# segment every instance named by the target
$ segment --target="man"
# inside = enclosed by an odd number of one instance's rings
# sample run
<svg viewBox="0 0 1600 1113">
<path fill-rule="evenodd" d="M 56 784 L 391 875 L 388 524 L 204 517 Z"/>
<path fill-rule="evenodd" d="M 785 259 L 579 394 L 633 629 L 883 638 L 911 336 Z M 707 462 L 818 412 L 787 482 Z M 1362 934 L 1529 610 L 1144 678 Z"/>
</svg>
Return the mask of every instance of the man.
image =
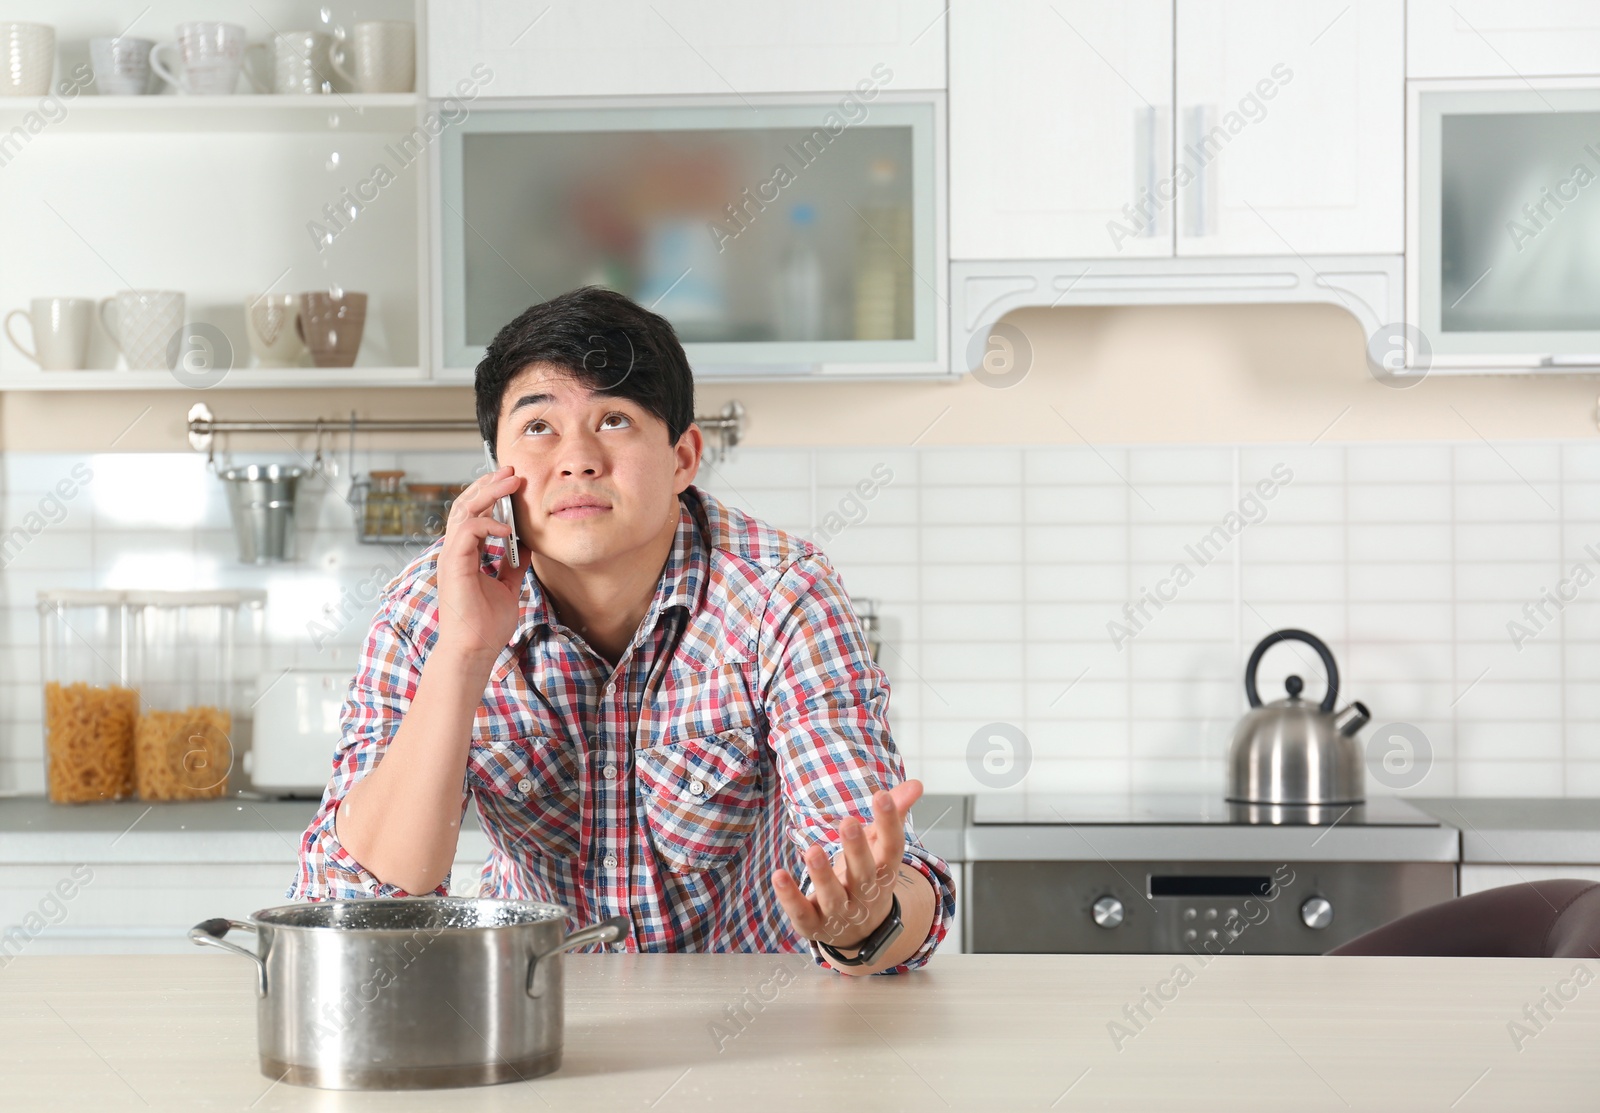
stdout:
<svg viewBox="0 0 1600 1113">
<path fill-rule="evenodd" d="M 703 453 L 687 359 L 668 321 L 615 293 L 588 286 L 530 308 L 496 335 L 475 375 L 478 423 L 500 466 L 455 500 L 445 534 L 386 587 L 345 705 L 332 779 L 303 841 L 292 899 L 445 893 L 468 798 L 475 798 L 492 850 L 482 876 L 483 895 L 559 902 L 580 922 L 627 915 L 633 927 L 618 949 L 646 951 L 802 951 L 844 973 L 904 972 L 923 964 L 943 938 L 955 906 L 949 868 L 907 833 L 906 816 L 922 785 L 906 779 L 887 726 L 888 681 L 873 661 L 837 573 L 815 547 L 727 506 L 692 485 Z M 500 497 L 512 496 L 518 560 L 506 559 L 513 531 L 491 514 Z"/>
</svg>

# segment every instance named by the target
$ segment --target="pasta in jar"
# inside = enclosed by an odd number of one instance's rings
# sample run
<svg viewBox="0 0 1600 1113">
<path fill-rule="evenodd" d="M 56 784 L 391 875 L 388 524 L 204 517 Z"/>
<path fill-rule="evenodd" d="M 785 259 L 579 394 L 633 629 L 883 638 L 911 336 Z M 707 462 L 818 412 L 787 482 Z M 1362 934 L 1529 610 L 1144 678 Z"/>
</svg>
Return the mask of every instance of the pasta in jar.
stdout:
<svg viewBox="0 0 1600 1113">
<path fill-rule="evenodd" d="M 151 710 L 139 716 L 134 743 L 134 778 L 138 796 L 144 800 L 188 800 L 214 798 L 226 795 L 228 775 L 232 765 L 231 713 L 218 707 L 199 705 L 176 711 Z"/>
<path fill-rule="evenodd" d="M 120 799 L 129 795 L 133 787 L 133 736 L 138 713 L 138 694 L 132 689 L 114 685 L 101 687 L 80 682 L 65 685 L 52 681 L 45 684 L 47 772 L 48 795 L 54 803 L 78 803 Z"/>
</svg>

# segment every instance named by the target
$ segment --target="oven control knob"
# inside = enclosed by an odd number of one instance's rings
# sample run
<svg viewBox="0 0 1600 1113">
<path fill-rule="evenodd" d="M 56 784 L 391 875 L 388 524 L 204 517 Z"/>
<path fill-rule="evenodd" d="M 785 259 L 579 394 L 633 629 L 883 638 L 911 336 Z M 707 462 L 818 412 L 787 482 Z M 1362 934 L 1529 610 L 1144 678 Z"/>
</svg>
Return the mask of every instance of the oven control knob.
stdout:
<svg viewBox="0 0 1600 1113">
<path fill-rule="evenodd" d="M 1092 907 L 1092 913 L 1094 920 L 1099 927 L 1106 929 L 1112 929 L 1118 927 L 1124 919 L 1124 907 L 1121 901 L 1111 896 L 1103 896 L 1096 901 Z"/>
<path fill-rule="evenodd" d="M 1304 901 L 1300 908 L 1300 916 L 1305 926 L 1314 930 L 1323 930 L 1331 924 L 1333 917 L 1333 906 L 1325 897 L 1315 896 Z"/>
</svg>

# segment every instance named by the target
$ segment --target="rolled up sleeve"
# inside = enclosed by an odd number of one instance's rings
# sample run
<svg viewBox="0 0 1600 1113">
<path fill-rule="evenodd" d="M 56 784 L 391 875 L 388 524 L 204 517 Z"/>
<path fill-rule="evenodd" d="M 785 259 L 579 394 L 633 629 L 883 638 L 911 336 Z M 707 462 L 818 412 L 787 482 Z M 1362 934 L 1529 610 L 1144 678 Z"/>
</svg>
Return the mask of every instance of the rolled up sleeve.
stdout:
<svg viewBox="0 0 1600 1113">
<path fill-rule="evenodd" d="M 886 674 L 872 659 L 857 618 L 839 576 L 819 552 L 795 562 L 782 576 L 771 596 L 763 619 L 760 650 L 763 703 L 791 830 L 804 844 L 820 843 L 832 858 L 841 850 L 835 826 L 846 814 L 870 825 L 872 794 L 907 779 L 888 725 L 889 686 Z M 955 888 L 949 865 L 921 845 L 908 820 L 902 862 L 925 876 L 935 893 L 934 918 L 921 947 L 904 962 L 880 973 L 902 973 L 922 967 L 945 937 L 955 915 Z M 825 961 L 814 942 L 810 950 L 818 965 Z M 801 883 L 810 892 L 808 876 Z"/>
<path fill-rule="evenodd" d="M 285 896 L 293 900 L 339 899 L 412 895 L 398 886 L 383 882 L 366 870 L 338 840 L 336 832 L 336 812 L 353 786 L 380 763 L 414 696 L 422 667 L 416 648 L 396 622 L 393 597 L 386 595 L 367 637 L 341 712 L 341 734 L 333 755 L 331 776 L 314 817 L 300 840 L 298 871 Z M 446 896 L 450 881 L 448 873 L 433 893 Z M 467 803 L 463 787 L 463 812 Z"/>
</svg>

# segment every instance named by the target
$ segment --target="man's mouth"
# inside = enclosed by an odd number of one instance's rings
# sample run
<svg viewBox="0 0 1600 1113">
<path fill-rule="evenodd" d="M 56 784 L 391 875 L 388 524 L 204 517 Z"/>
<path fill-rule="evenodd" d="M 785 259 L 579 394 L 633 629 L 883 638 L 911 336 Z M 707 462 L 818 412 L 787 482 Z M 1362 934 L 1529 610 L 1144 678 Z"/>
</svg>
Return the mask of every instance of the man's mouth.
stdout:
<svg viewBox="0 0 1600 1113">
<path fill-rule="evenodd" d="M 593 496 L 570 496 L 558 500 L 551 509 L 550 516 L 561 520 L 576 520 L 594 517 L 609 511 L 611 507 L 608 502 Z"/>
</svg>

